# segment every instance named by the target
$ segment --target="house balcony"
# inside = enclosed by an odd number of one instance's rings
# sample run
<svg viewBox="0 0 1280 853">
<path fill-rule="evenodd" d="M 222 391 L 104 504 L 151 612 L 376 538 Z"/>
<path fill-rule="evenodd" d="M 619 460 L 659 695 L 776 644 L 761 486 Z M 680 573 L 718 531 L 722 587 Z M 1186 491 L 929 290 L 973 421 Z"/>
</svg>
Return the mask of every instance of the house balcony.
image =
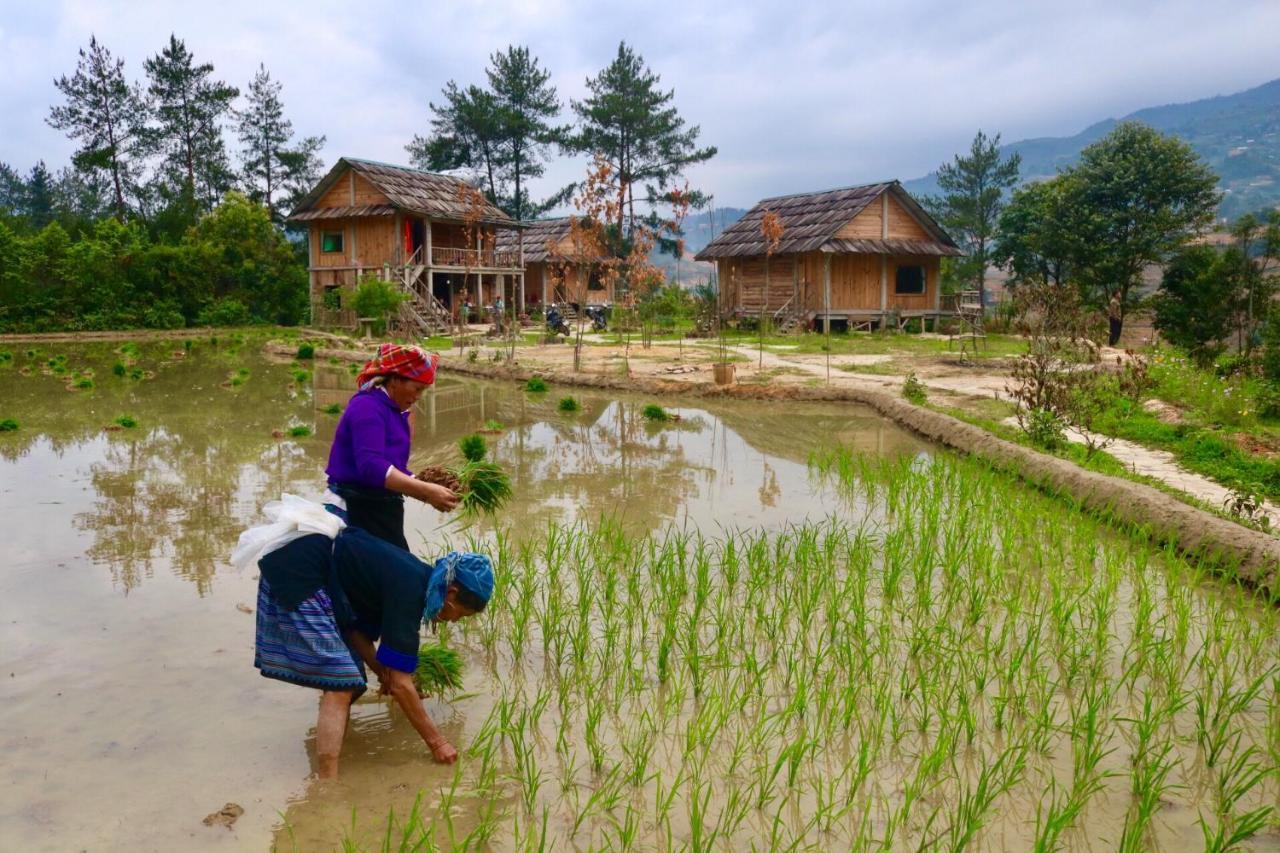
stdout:
<svg viewBox="0 0 1280 853">
<path fill-rule="evenodd" d="M 432 247 L 430 267 L 458 270 L 517 272 L 521 270 L 519 252 L 446 247 Z"/>
</svg>

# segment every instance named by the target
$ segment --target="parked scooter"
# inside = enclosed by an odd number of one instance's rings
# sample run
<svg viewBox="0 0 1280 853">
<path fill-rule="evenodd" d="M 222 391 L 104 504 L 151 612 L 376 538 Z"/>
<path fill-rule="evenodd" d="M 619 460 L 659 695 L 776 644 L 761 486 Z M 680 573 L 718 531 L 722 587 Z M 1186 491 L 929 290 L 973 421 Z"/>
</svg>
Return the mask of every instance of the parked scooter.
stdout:
<svg viewBox="0 0 1280 853">
<path fill-rule="evenodd" d="M 559 308 L 555 304 L 547 307 L 545 319 L 546 327 L 549 334 L 556 334 L 567 336 L 571 333 L 570 328 L 564 319 Z"/>
<path fill-rule="evenodd" d="M 594 332 L 602 332 L 606 330 L 608 321 L 609 309 L 607 305 L 590 305 L 585 308 L 585 314 L 592 323 L 592 328 Z"/>
</svg>

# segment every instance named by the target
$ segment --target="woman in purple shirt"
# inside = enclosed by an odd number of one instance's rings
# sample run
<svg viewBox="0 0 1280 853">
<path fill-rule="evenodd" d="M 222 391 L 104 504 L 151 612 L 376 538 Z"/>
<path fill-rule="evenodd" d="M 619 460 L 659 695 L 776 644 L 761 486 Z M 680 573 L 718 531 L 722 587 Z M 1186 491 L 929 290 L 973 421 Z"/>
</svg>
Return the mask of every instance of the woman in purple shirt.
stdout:
<svg viewBox="0 0 1280 853">
<path fill-rule="evenodd" d="M 457 506 L 458 496 L 445 487 L 416 480 L 407 467 L 412 436 L 411 411 L 425 389 L 434 382 L 438 358 L 416 347 L 384 343 L 356 379 L 359 390 L 348 404 L 338 424 L 327 467 L 330 490 L 345 502 L 348 523 L 408 551 L 404 530 L 404 495 L 419 499 L 445 513 Z"/>
</svg>

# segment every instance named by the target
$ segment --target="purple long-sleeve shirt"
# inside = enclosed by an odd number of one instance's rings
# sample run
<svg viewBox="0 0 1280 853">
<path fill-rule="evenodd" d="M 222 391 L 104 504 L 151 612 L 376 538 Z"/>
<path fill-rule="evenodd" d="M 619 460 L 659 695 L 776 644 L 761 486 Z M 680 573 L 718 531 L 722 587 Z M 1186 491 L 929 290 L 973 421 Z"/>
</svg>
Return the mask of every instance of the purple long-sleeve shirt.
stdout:
<svg viewBox="0 0 1280 853">
<path fill-rule="evenodd" d="M 382 388 L 372 388 L 353 395 L 338 424 L 326 471 L 330 482 L 374 488 L 383 488 L 389 468 L 394 467 L 407 474 L 410 445 L 410 432 L 407 412 L 402 412 Z"/>
</svg>

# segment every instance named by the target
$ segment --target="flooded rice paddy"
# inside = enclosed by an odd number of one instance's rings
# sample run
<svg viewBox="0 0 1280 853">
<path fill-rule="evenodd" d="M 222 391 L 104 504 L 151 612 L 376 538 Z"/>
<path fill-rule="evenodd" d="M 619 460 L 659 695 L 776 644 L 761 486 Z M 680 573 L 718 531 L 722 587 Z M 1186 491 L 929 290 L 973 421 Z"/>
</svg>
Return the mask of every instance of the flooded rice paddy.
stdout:
<svg viewBox="0 0 1280 853">
<path fill-rule="evenodd" d="M 19 430 L 0 434 L 0 671 L 5 687 L 0 712 L 0 839 L 7 850 L 101 850 L 393 848 L 598 849 L 1189 849 L 1276 846 L 1280 712 L 1275 611 L 1197 575 L 1194 569 L 1065 510 L 1065 506 L 926 446 L 869 412 L 843 405 L 665 403 L 681 420 L 657 425 L 641 417 L 646 400 L 580 394 L 581 412 L 556 411 L 565 388 L 534 396 L 511 386 L 444 379 L 418 406 L 414 462 L 446 460 L 458 438 L 494 420 L 493 454 L 512 474 L 515 498 L 496 523 L 460 530 L 430 508 L 410 505 L 410 541 L 425 554 L 472 537 L 499 555 L 499 588 L 487 613 L 445 633 L 468 662 L 464 694 L 428 707 L 464 757 L 454 768 L 435 765 L 398 709 L 369 694 L 356 704 L 337 782 L 313 780 L 315 693 L 262 679 L 252 667 L 255 579 L 226 565 L 237 534 L 280 492 L 319 496 L 328 445 L 352 380 L 345 365 L 269 363 L 250 344 L 202 339 L 190 346 L 15 347 L 0 371 L 0 416 L 19 419 Z M 227 802 L 245 809 L 230 828 L 201 824 Z"/>
</svg>

